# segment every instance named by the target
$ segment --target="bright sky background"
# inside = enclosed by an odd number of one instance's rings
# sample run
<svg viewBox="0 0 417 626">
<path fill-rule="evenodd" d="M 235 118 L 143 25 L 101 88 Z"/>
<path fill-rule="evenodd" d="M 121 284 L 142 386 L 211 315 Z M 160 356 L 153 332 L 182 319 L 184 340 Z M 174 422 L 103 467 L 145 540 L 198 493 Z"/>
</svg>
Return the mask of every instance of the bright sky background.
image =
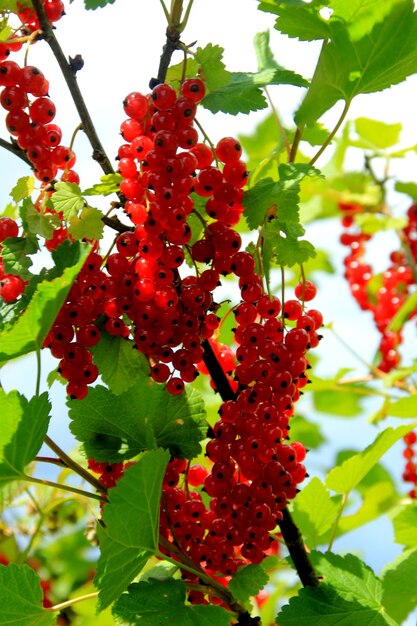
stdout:
<svg viewBox="0 0 417 626">
<path fill-rule="evenodd" d="M 124 117 L 121 101 L 131 91 L 147 91 L 149 79 L 157 73 L 165 28 L 163 13 L 158 0 L 116 0 L 115 4 L 94 12 L 84 10 L 82 0 L 75 0 L 68 8 L 67 14 L 57 25 L 56 33 L 66 54 L 73 56 L 80 52 L 86 64 L 77 77 L 107 153 L 113 158 L 120 143 L 119 126 Z M 269 29 L 271 33 L 271 46 L 279 63 L 308 77 L 312 75 L 320 45 L 290 40 L 273 29 L 274 16 L 257 11 L 257 0 L 195 0 L 189 24 L 183 36 L 185 44 L 197 40 L 200 47 L 211 41 L 224 47 L 226 68 L 236 71 L 256 71 L 256 59 L 252 43 L 255 33 Z M 375 95 L 358 97 L 352 107 L 349 117 L 364 116 L 391 122 L 401 121 L 405 127 L 404 144 L 417 143 L 417 119 L 415 111 L 416 77 L 412 77 L 404 84 Z M 29 63 L 40 67 L 50 81 L 50 95 L 57 106 L 56 122 L 64 128 L 63 143 L 67 145 L 79 119 L 69 98 L 67 88 L 46 45 L 39 42 L 29 53 Z M 347 291 L 334 292 L 335 283 L 323 281 L 322 294 L 317 305 L 331 308 L 325 312 L 326 319 L 338 318 L 339 329 L 346 330 L 348 341 L 362 350 L 365 335 L 349 333 L 359 312 L 347 295 Z M 261 112 L 248 116 L 213 115 L 203 111 L 199 118 L 215 142 L 223 135 L 249 134 L 266 113 Z M 341 544 L 346 550 L 359 548 L 377 570 L 396 554 L 379 550 L 379 533 L 391 533 L 388 524 L 382 524 L 376 534 L 367 527 L 358 533 L 351 533 Z M 9 201 L 8 194 L 18 177 L 28 174 L 27 167 L 16 158 L 0 151 L 0 202 L 5 205 Z M 4 367 L 3 384 L 9 389 L 14 386 L 31 395 L 34 390 L 33 362 L 29 359 L 21 359 L 19 367 Z M 85 137 L 79 133 L 75 145 L 78 161 L 75 169 L 81 174 L 81 184 L 84 189 L 96 181 L 101 172 L 90 158 L 91 152 Z M 270 90 L 284 120 L 288 123 L 302 95 L 302 90 L 292 87 L 278 87 Z M 309 231 L 313 242 L 319 244 L 324 238 L 330 246 L 336 264 L 340 266 L 343 253 L 337 243 L 337 231 L 321 224 Z M 350 423 L 333 423 L 323 417 L 330 438 L 341 432 L 347 446 L 358 444 L 358 434 Z M 356 365 L 347 352 L 330 340 L 327 349 L 337 366 Z M 401 180 L 415 180 L 417 159 L 412 156 L 408 165 L 401 164 Z M 62 405 L 65 396 L 59 385 L 53 385 L 53 398 Z M 337 108 L 322 120 L 331 128 L 337 118 Z M 373 430 L 366 426 L 360 431 L 367 443 L 371 441 Z M 58 440 L 63 436 L 57 421 L 53 427 Z M 46 374 L 53 366 L 53 361 L 44 357 Z M 313 457 L 312 475 L 322 461 Z M 392 458 L 398 465 L 398 448 Z M 364 334 L 372 332 L 369 324 Z M 181 61 L 180 53 L 173 60 Z M 0 135 L 7 139 L 4 129 Z M 343 289 L 338 282 L 336 289 Z"/>
</svg>

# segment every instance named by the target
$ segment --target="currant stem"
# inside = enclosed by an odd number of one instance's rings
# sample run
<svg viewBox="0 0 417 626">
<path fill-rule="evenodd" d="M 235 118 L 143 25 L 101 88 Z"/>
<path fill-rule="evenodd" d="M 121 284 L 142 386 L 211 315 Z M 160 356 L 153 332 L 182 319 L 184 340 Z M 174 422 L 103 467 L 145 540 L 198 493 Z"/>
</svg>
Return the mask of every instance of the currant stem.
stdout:
<svg viewBox="0 0 417 626">
<path fill-rule="evenodd" d="M 50 47 L 57 61 L 66 82 L 82 123 L 83 129 L 86 134 L 93 149 L 93 153 L 92 158 L 98 162 L 105 174 L 114 173 L 114 170 L 98 136 L 85 102 L 78 85 L 76 76 L 70 66 L 46 16 L 42 0 L 31 0 L 39 21 L 44 39 Z"/>
<path fill-rule="evenodd" d="M 99 593 L 97 590 L 97 592 L 93 592 L 80 597 L 74 598 L 53 606 L 46 609 L 52 612 L 61 611 L 72 606 L 77 603 L 98 597 Z"/>
<path fill-rule="evenodd" d="M 293 163 L 295 161 L 300 141 L 301 141 L 302 136 L 304 129 L 304 125 L 301 126 L 296 128 L 296 130 L 291 148 L 291 149 L 288 161 L 289 163 Z"/>
<path fill-rule="evenodd" d="M 331 551 L 336 537 L 336 534 L 339 522 L 346 503 L 347 501 L 348 495 L 347 493 L 342 495 L 342 497 L 336 517 L 332 527 L 328 546 L 328 551 Z"/>
<path fill-rule="evenodd" d="M 40 479 L 27 475 L 23 474 L 22 479 L 35 484 L 40 484 L 46 486 L 48 486 L 83 496 L 89 498 L 97 500 L 101 502 L 105 502 L 105 499 L 100 496 L 96 494 L 79 489 L 75 487 L 63 484 L 58 483 L 44 479 Z"/>
<path fill-rule="evenodd" d="M 169 23 L 170 17 L 169 11 L 168 10 L 165 4 L 164 0 L 159 0 L 165 16 L 166 17 L 167 23 Z"/>
<path fill-rule="evenodd" d="M 39 396 L 40 392 L 41 374 L 41 352 L 39 346 L 36 349 L 36 356 L 37 370 L 36 377 L 35 396 Z"/>
<path fill-rule="evenodd" d="M 94 477 L 85 469 L 70 457 L 46 434 L 44 441 L 49 448 L 54 451 L 65 466 L 71 469 L 81 477 L 87 482 L 93 486 L 98 491 L 103 494 L 107 494 L 107 489 Z M 98 499 L 102 499 L 100 496 Z"/>
<path fill-rule="evenodd" d="M 346 101 L 340 117 L 333 129 L 329 134 L 324 142 L 320 148 L 310 161 L 309 164 L 312 165 L 315 163 L 331 142 L 333 138 L 336 134 L 345 119 L 347 114 L 350 107 L 350 101 Z"/>
</svg>

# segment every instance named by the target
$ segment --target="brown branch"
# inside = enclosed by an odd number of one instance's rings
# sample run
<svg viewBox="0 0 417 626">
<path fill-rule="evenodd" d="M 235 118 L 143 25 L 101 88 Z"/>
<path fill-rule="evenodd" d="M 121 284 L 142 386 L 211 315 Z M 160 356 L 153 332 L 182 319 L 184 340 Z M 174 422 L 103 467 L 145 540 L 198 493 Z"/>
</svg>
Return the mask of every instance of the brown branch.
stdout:
<svg viewBox="0 0 417 626">
<path fill-rule="evenodd" d="M 67 60 L 61 47 L 46 16 L 42 0 L 32 0 L 32 3 L 38 17 L 42 32 L 43 37 L 50 47 L 57 61 L 68 87 L 82 123 L 83 129 L 88 138 L 93 150 L 92 158 L 98 162 L 105 174 L 114 173 L 114 170 L 97 134 L 89 112 L 86 106 L 85 102 L 78 85 L 75 73 L 71 65 Z"/>
<path fill-rule="evenodd" d="M 0 146 L 16 156 L 22 160 L 33 169 L 33 165 L 30 161 L 26 155 L 25 151 L 20 148 L 17 144 L 13 142 L 9 142 L 1 138 L 0 139 Z"/>
</svg>

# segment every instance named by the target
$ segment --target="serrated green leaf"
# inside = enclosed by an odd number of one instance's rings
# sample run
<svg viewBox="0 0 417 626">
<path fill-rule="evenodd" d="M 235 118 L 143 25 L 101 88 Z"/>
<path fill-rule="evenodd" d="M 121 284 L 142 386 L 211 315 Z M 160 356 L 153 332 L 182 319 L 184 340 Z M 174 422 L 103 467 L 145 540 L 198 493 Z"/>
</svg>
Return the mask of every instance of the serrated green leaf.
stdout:
<svg viewBox="0 0 417 626">
<path fill-rule="evenodd" d="M 391 124 L 367 118 L 362 117 L 356 119 L 354 123 L 356 132 L 359 136 L 375 148 L 384 150 L 393 146 L 399 142 L 402 125 L 401 123 Z"/>
<path fill-rule="evenodd" d="M 262 91 L 262 87 L 269 85 L 288 84 L 298 86 L 307 86 L 307 81 L 290 70 L 267 68 L 257 73 L 234 72 L 230 74 L 230 80 L 227 84 L 208 94 L 202 102 L 203 106 L 215 114 L 220 111 L 234 115 L 241 113 L 247 114 L 267 107 L 266 99 Z"/>
<path fill-rule="evenodd" d="M 393 522 L 395 541 L 400 544 L 408 548 L 413 548 L 417 547 L 417 503 L 413 503 L 406 506 L 394 517 Z"/>
<path fill-rule="evenodd" d="M 38 250 L 37 241 L 30 237 L 15 237 L 11 238 L 7 238 L 2 245 L 2 259 L 4 263 L 6 273 L 18 275 L 24 280 L 28 280 L 30 276 L 29 268 L 32 266 L 33 262 L 29 255 L 33 254 Z"/>
<path fill-rule="evenodd" d="M 76 240 L 89 239 L 101 239 L 103 234 L 104 224 L 102 220 L 103 213 L 99 209 L 92 207 L 84 207 L 80 213 L 79 217 L 75 216 L 70 219 L 68 231 L 71 236 Z"/>
<path fill-rule="evenodd" d="M 166 78 L 166 82 L 176 87 L 180 84 L 183 79 L 184 68 L 184 64 L 185 63 L 181 62 L 170 66 L 167 71 Z M 193 57 L 187 58 L 186 71 L 185 77 L 188 78 L 195 77 L 198 73 L 198 66 Z"/>
<path fill-rule="evenodd" d="M 266 178 L 261 180 L 253 187 L 247 191 L 244 195 L 243 203 L 245 207 L 245 216 L 250 229 L 256 229 L 263 223 L 267 210 L 269 209 L 278 202 L 279 194 L 279 187 L 278 183 L 270 178 Z"/>
<path fill-rule="evenodd" d="M 352 554 L 347 554 L 342 556 L 329 552 L 322 553 L 316 551 L 311 553 L 310 557 L 319 574 L 323 576 L 324 582 L 331 584 L 343 599 L 350 601 L 357 601 L 363 606 L 369 607 L 377 611 L 383 611 L 381 600 L 383 591 L 381 582 L 374 573 L 372 569 L 368 566 L 356 556 Z"/>
<path fill-rule="evenodd" d="M 382 581 L 383 587 L 383 596 L 382 601 L 384 606 L 391 617 L 401 623 L 405 620 L 408 615 L 417 605 L 417 588 L 415 582 L 415 573 L 417 570 L 417 550 L 408 551 L 399 556 L 394 562 L 390 564 L 384 569 Z"/>
<path fill-rule="evenodd" d="M 390 12 L 395 4 L 404 0 L 368 0 L 365 2 L 362 0 L 351 0 L 347 3 L 343 0 L 331 0 L 330 3 L 334 17 L 341 18 L 348 24 L 348 28 L 351 39 L 355 41 L 370 33 L 373 27 L 384 19 Z"/>
<path fill-rule="evenodd" d="M 417 183 L 413 182 L 407 182 L 397 181 L 395 184 L 395 190 L 399 192 L 399 193 L 403 193 L 409 196 L 414 200 L 417 201 Z"/>
<path fill-rule="evenodd" d="M 416 416 L 417 412 L 417 394 L 409 396 L 400 399 L 394 402 L 389 403 L 385 408 L 386 414 L 394 417 L 407 418 L 412 418 Z"/>
<path fill-rule="evenodd" d="M 94 10 L 98 8 L 102 8 L 106 6 L 108 4 L 112 4 L 116 1 L 114 0 L 84 0 L 84 4 L 86 9 L 89 10 Z"/>
<path fill-rule="evenodd" d="M 38 574 L 30 567 L 26 565 L 19 565 L 12 563 L 7 566 L 0 565 L 0 594 L 2 601 L 0 604 L 0 623 L 4 626 L 54 626 L 58 613 L 50 610 L 46 610 L 43 606 L 43 593 Z"/>
<path fill-rule="evenodd" d="M 277 617 L 276 624 L 283 626 L 337 626 L 398 626 L 398 624 L 387 615 L 385 616 L 372 608 L 361 604 L 357 600 L 347 601 L 329 584 L 322 583 L 316 588 L 305 588 L 300 590 L 297 596 L 291 598 L 289 604 L 283 607 Z"/>
<path fill-rule="evenodd" d="M 101 195 L 106 196 L 112 193 L 117 193 L 120 188 L 120 183 L 122 180 L 122 176 L 117 173 L 113 173 L 104 175 L 100 178 L 101 182 L 96 184 L 82 192 L 82 196 L 90 196 Z"/>
<path fill-rule="evenodd" d="M 405 0 L 393 8 L 381 23 L 376 24 L 370 33 L 355 41 L 351 40 L 348 25 L 338 20 L 329 21 L 332 37 L 328 42 L 324 43 L 310 87 L 304 100 L 296 115 L 297 124 L 311 124 L 341 99 L 349 103 L 356 95 L 380 91 L 400 82 L 417 71 L 417 14 L 413 10 L 413 0 Z"/>
<path fill-rule="evenodd" d="M 103 331 L 99 343 L 91 349 L 95 363 L 99 369 L 101 377 L 103 381 L 116 396 L 123 393 L 139 381 L 138 379 L 149 373 L 149 366 L 147 361 L 143 354 L 133 348 L 133 343 L 126 339 L 109 335 Z"/>
<path fill-rule="evenodd" d="M 69 400 L 69 414 L 71 421 L 71 430 L 77 439 L 83 443 L 88 457 L 110 462 L 114 462 L 132 458 L 141 451 L 156 446 L 169 448 L 174 456 L 193 458 L 201 452 L 200 441 L 204 438 L 207 428 L 204 405 L 200 396 L 195 390 L 188 390 L 179 396 L 171 396 L 163 386 L 153 382 L 144 376 L 122 394 L 116 396 L 102 386 L 97 386 L 89 390 L 88 397 L 81 402 Z"/>
<path fill-rule="evenodd" d="M 29 401 L 22 395 L 12 391 L 10 395 L 17 411 L 15 416 L 16 422 L 15 432 L 5 447 L 0 459 L 0 485 L 21 477 L 26 466 L 33 461 L 41 446 L 48 429 L 51 406 L 46 392 L 39 396 L 35 396 Z"/>
<path fill-rule="evenodd" d="M 134 548 L 138 550 L 157 551 L 159 539 L 159 518 L 162 483 L 168 461 L 170 456 L 167 450 L 158 449 L 144 452 L 124 473 L 122 477 L 108 493 L 108 503 L 104 506 L 103 515 L 107 537 L 127 548 Z"/>
<path fill-rule="evenodd" d="M 250 564 L 246 566 L 240 567 L 230 581 L 228 587 L 230 591 L 237 600 L 245 603 L 252 597 L 258 594 L 261 589 L 268 583 L 268 576 L 267 574 L 261 565 Z"/>
<path fill-rule="evenodd" d="M 97 526 L 97 532 L 99 540 L 100 550 L 100 557 L 97 564 L 97 569 L 94 581 L 99 593 L 98 605 L 100 612 L 111 604 L 126 590 L 128 586 L 141 571 L 146 564 L 152 553 L 145 551 L 140 551 L 135 547 L 125 546 L 112 539 L 109 538 L 105 530 L 101 526 Z"/>
<path fill-rule="evenodd" d="M 349 515 L 343 515 L 338 524 L 336 537 L 363 526 L 373 520 L 379 518 L 397 504 L 398 500 L 398 496 L 393 485 L 390 481 L 382 481 L 379 483 L 375 484 L 364 490 L 360 484 L 358 488 L 364 494 L 359 508 L 353 513 Z"/>
<path fill-rule="evenodd" d="M 52 238 L 55 229 L 61 226 L 61 222 L 57 214 L 49 213 L 41 213 L 37 210 L 32 202 L 28 202 L 25 206 L 25 211 L 24 218 L 28 232 L 39 235 L 46 239 Z"/>
<path fill-rule="evenodd" d="M 221 607 L 210 605 L 185 605 L 185 584 L 179 580 L 170 579 L 165 581 L 153 581 L 135 583 L 130 586 L 127 594 L 123 594 L 116 602 L 113 608 L 113 613 L 117 620 L 121 620 L 125 624 L 129 626 L 167 626 L 173 622 L 173 616 L 175 616 L 175 626 L 230 626 L 230 613 Z"/>
<path fill-rule="evenodd" d="M 309 545 L 314 546 L 319 545 L 319 538 L 327 532 L 332 527 L 337 516 L 338 508 L 338 504 L 335 500 L 331 498 L 329 493 L 319 478 L 315 477 L 301 490 L 294 501 L 293 514 L 296 523 L 302 533 L 309 541 Z"/>
<path fill-rule="evenodd" d="M 196 51 L 194 59 L 201 68 L 203 73 L 206 86 L 209 92 L 215 91 L 229 83 L 231 79 L 230 73 L 226 70 L 225 65 L 222 61 L 224 50 L 221 46 L 209 43 L 204 48 L 198 47 Z"/>
<path fill-rule="evenodd" d="M 65 220 L 68 221 L 77 216 L 78 212 L 84 207 L 84 201 L 82 197 L 80 187 L 74 183 L 59 182 L 55 184 L 55 191 L 51 197 L 51 202 L 55 211 L 58 212 L 62 212 Z"/>
<path fill-rule="evenodd" d="M 279 16 L 276 21 L 275 28 L 284 34 L 290 37 L 297 38 L 303 41 L 310 41 L 323 39 L 327 39 L 330 35 L 330 31 L 328 23 L 316 12 L 310 10 L 308 6 L 298 7 L 285 7 L 279 8 Z"/>
<path fill-rule="evenodd" d="M 0 364 L 41 347 L 57 315 L 65 300 L 73 282 L 81 269 L 90 251 L 89 245 L 71 244 L 65 247 L 65 250 L 72 250 L 74 264 L 65 268 L 60 276 L 49 281 L 43 281 L 38 284 L 35 292 L 26 309 L 12 326 L 3 332 L 2 340 L 0 348 Z"/>
<path fill-rule="evenodd" d="M 34 189 L 34 178 L 31 176 L 26 176 L 19 178 L 16 184 L 10 193 L 11 196 L 16 203 L 17 203 L 26 198 L 30 197 Z"/>
<path fill-rule="evenodd" d="M 283 237 L 278 233 L 273 233 L 275 248 L 275 262 L 279 265 L 287 267 L 291 267 L 297 264 L 302 264 L 315 256 L 315 250 L 313 245 L 309 242 L 305 240 L 299 240 L 288 237 Z"/>
<path fill-rule="evenodd" d="M 363 452 L 358 453 L 330 471 L 325 482 L 326 486 L 338 493 L 348 493 L 357 486 L 370 470 L 391 447 L 408 432 L 413 429 L 413 425 L 406 425 L 394 429 L 390 427 L 381 432 L 377 437 L 374 442 L 367 447 Z"/>
</svg>

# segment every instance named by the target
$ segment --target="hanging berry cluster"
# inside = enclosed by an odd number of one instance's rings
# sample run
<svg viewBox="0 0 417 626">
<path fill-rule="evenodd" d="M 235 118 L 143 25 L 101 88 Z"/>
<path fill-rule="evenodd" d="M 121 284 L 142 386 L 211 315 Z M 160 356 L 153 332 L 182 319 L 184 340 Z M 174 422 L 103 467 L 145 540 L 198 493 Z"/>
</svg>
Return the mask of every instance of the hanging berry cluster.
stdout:
<svg viewBox="0 0 417 626">
<path fill-rule="evenodd" d="M 403 453 L 403 456 L 405 460 L 405 468 L 402 477 L 404 481 L 412 484 L 413 486 L 408 493 L 409 497 L 413 499 L 417 499 L 417 453 L 414 445 L 417 443 L 417 436 L 416 432 L 412 431 L 405 435 L 403 439 L 405 446 Z"/>
<path fill-rule="evenodd" d="M 0 254 L 0 296 L 6 303 L 13 303 L 23 292 L 25 288 L 25 283 L 20 276 L 6 273 L 3 261 Z M 7 217 L 0 217 L 0 253 L 2 249 L 2 242 L 9 237 L 18 237 L 19 228 L 16 221 Z"/>
<path fill-rule="evenodd" d="M 372 267 L 365 261 L 366 243 L 371 239 L 371 235 L 363 233 L 359 227 L 354 223 L 354 215 L 363 211 L 362 205 L 340 203 L 339 207 L 343 214 L 342 223 L 345 230 L 340 239 L 342 244 L 348 247 L 350 251 L 344 261 L 345 267 L 345 277 L 349 284 L 352 295 L 363 310 L 367 310 L 371 312 L 377 329 L 381 336 L 379 346 L 380 360 L 377 366 L 382 372 L 389 372 L 399 364 L 400 360 L 399 348 L 402 341 L 402 335 L 400 331 L 391 331 L 389 326 L 393 318 L 410 294 L 410 287 L 415 284 L 415 277 L 403 251 L 398 249 L 390 254 L 390 264 L 381 276 L 381 285 L 372 293 L 371 282 L 374 277 Z M 414 260 L 417 254 L 417 208 L 414 204 L 407 212 L 408 224 L 404 231 L 404 235 L 407 241 Z"/>
</svg>

